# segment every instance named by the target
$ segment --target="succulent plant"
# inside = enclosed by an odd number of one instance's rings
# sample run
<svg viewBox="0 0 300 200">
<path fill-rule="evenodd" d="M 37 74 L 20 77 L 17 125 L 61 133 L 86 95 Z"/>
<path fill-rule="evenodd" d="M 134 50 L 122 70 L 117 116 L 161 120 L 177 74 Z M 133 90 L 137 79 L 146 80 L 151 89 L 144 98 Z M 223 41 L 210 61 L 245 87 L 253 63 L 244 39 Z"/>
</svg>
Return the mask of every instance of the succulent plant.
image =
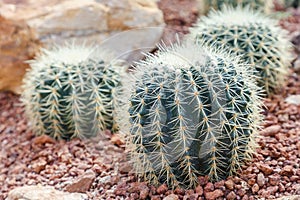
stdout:
<svg viewBox="0 0 300 200">
<path fill-rule="evenodd" d="M 231 6 L 236 7 L 241 6 L 243 7 L 248 6 L 252 8 L 253 9 L 263 11 L 266 13 L 270 13 L 272 9 L 273 5 L 273 0 L 200 0 L 200 5 L 202 14 L 207 14 L 207 12 L 211 9 L 219 10 L 220 9 L 224 6 Z"/>
<path fill-rule="evenodd" d="M 300 3 L 300 0 L 277 0 L 276 2 L 283 8 L 293 7 L 295 8 L 299 7 Z"/>
<path fill-rule="evenodd" d="M 91 46 L 69 44 L 64 46 L 57 46 L 50 50 L 42 50 L 40 54 L 34 60 L 30 61 L 31 68 L 27 73 L 24 79 L 22 99 L 25 106 L 25 111 L 31 124 L 33 130 L 37 135 L 45 134 L 57 139 L 70 139 L 76 137 L 89 137 L 94 136 L 102 130 L 107 129 L 117 129 L 114 115 L 116 103 L 115 96 L 119 91 L 120 82 L 119 77 L 120 76 L 117 62 L 113 62 L 109 61 L 109 54 Z"/>
<path fill-rule="evenodd" d="M 122 119 L 129 119 L 128 123 L 123 121 L 120 131 L 128 134 L 127 146 L 133 165 L 134 171 L 142 178 L 153 184 L 165 183 L 171 187 L 194 187 L 197 182 L 197 175 L 208 175 L 212 181 L 222 179 L 236 172 L 244 162 L 250 158 L 256 144 L 254 139 L 257 132 L 259 122 L 261 118 L 260 111 L 261 100 L 259 95 L 260 91 L 254 82 L 252 70 L 238 61 L 238 57 L 232 57 L 221 50 L 213 51 L 206 47 L 197 45 L 187 41 L 182 44 L 175 44 L 171 47 L 160 46 L 158 51 L 155 55 L 148 54 L 145 60 L 136 66 L 128 96 L 131 102 L 127 104 L 128 116 Z"/>
<path fill-rule="evenodd" d="M 211 11 L 208 16 L 201 17 L 195 26 L 190 29 L 191 34 L 189 35 L 197 42 L 205 42 L 220 47 L 226 48 L 242 57 L 242 59 L 256 69 L 257 80 L 259 85 L 264 87 L 264 88 L 269 95 L 284 84 L 292 58 L 291 47 L 286 31 L 280 28 L 276 20 L 270 18 L 258 12 L 252 10 L 248 7 L 244 8 L 239 7 L 237 8 L 226 7 L 220 11 Z"/>
</svg>

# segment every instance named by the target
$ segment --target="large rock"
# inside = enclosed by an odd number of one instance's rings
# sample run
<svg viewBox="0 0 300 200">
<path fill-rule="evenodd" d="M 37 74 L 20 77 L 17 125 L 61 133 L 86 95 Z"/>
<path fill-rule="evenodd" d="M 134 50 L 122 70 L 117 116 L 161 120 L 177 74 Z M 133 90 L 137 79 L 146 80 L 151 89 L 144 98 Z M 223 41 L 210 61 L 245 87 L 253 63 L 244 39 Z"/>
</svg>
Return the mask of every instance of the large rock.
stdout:
<svg viewBox="0 0 300 200">
<path fill-rule="evenodd" d="M 6 19 L 0 16 L 0 91 L 6 90 L 11 91 L 17 93 L 21 93 L 20 87 L 23 77 L 29 64 L 23 63 L 27 60 L 32 59 L 39 46 L 32 31 L 24 22 L 20 21 L 14 21 Z"/>
<path fill-rule="evenodd" d="M 41 186 L 24 186 L 22 187 L 16 188 L 9 192 L 8 196 L 6 200 L 87 200 L 88 198 L 86 194 L 76 193 L 71 193 L 59 191 L 51 187 L 45 186 L 47 187 Z"/>
<path fill-rule="evenodd" d="M 162 12 L 157 7 L 155 1 L 151 0 L 91 0 L 87 1 L 77 0 L 55 0 L 51 1 L 45 0 L 29 0 L 25 1 L 10 1 L 15 3 L 7 3 L 0 5 L 0 11 L 6 18 L 15 19 L 24 19 L 30 27 L 36 30 L 39 39 L 46 44 L 61 43 L 67 41 L 72 41 L 76 38 L 75 42 L 98 43 L 105 47 L 113 50 L 119 58 L 130 60 L 135 60 L 141 58 L 140 51 L 144 52 L 153 49 L 162 36 L 164 24 Z"/>
</svg>

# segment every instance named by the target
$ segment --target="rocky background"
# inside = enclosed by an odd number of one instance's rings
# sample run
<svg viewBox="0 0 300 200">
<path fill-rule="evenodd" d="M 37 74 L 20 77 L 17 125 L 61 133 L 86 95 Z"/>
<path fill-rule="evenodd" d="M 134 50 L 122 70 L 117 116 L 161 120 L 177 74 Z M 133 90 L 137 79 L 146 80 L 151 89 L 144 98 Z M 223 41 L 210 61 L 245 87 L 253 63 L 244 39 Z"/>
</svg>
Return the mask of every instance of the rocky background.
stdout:
<svg viewBox="0 0 300 200">
<path fill-rule="evenodd" d="M 280 22 L 281 26 L 290 32 L 291 39 L 295 46 L 295 59 L 289 80 L 286 87 L 277 95 L 265 100 L 265 119 L 261 136 L 257 139 L 260 146 L 252 162 L 247 165 L 240 171 L 238 176 L 230 177 L 226 180 L 215 183 L 208 182 L 207 177 L 199 177 L 199 186 L 193 190 L 177 189 L 171 192 L 164 184 L 157 188 L 137 181 L 132 173 L 124 151 L 124 142 L 118 134 L 114 135 L 108 132 L 101 136 L 89 140 L 55 141 L 46 136 L 35 137 L 29 130 L 18 95 L 12 93 L 20 93 L 20 84 L 23 76 L 28 66 L 24 61 L 33 58 L 38 51 L 39 47 L 48 47 L 55 43 L 62 43 L 66 41 L 87 42 L 95 42 L 109 48 L 122 58 L 130 63 L 134 60 L 142 58 L 141 52 L 154 51 L 156 43 L 162 39 L 167 43 L 176 40 L 176 34 L 180 38 L 197 19 L 199 11 L 199 0 L 93 0 L 89 1 L 71 0 L 36 1 L 30 0 L 0 0 L 0 90 L 5 90 L 9 92 L 0 92 L 0 199 L 16 200 L 21 199 L 31 200 L 90 199 L 158 199 L 170 200 L 185 199 L 289 199 L 300 200 L 300 75 L 296 73 L 300 68 L 300 8 L 284 10 L 287 14 Z"/>
</svg>

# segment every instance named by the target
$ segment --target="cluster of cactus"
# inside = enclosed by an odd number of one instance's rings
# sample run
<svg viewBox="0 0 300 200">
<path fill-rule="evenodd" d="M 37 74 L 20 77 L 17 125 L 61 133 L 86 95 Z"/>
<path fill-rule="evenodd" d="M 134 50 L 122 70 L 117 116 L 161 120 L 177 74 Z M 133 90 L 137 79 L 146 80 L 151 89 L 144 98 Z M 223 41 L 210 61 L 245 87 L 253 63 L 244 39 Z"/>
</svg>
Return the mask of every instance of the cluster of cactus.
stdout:
<svg viewBox="0 0 300 200">
<path fill-rule="evenodd" d="M 202 17 L 193 28 L 190 29 L 191 33 L 190 35 L 195 41 L 200 43 L 204 41 L 210 44 L 216 45 L 218 47 L 227 47 L 234 53 L 242 57 L 242 59 L 257 70 L 257 78 L 259 86 L 263 86 L 267 93 L 270 94 L 283 85 L 287 74 L 287 68 L 292 60 L 291 48 L 291 44 L 285 31 L 279 27 L 278 22 L 258 12 L 252 10 L 248 7 L 244 8 L 239 7 L 235 8 L 225 7 L 220 11 L 211 11 L 207 17 Z"/>
<path fill-rule="evenodd" d="M 240 6 L 243 7 L 248 6 L 255 10 L 258 10 L 263 11 L 266 13 L 270 13 L 271 9 L 272 11 L 273 4 L 272 0 L 202 0 L 200 1 L 201 5 L 200 5 L 202 14 L 207 14 L 210 9 L 213 9 L 218 10 L 222 8 L 224 7 L 222 6 L 231 6 L 236 7 Z"/>
<path fill-rule="evenodd" d="M 181 45 L 174 45 L 168 48 L 161 46 L 159 51 L 154 55 L 148 55 L 146 60 L 136 66 L 128 109 L 129 126 L 123 124 L 123 131 L 130 132 L 128 146 L 135 171 L 141 177 L 153 184 L 165 183 L 171 187 L 181 186 L 190 188 L 196 185 L 198 175 L 208 175 L 211 180 L 218 180 L 233 174 L 243 162 L 250 158 L 255 145 L 254 137 L 255 137 L 260 119 L 260 104 L 259 90 L 253 79 L 253 74 L 247 66 L 239 62 L 238 58 L 234 58 L 222 51 L 213 51 L 203 46 L 199 46 L 187 41 Z"/>
<path fill-rule="evenodd" d="M 220 11 L 213 11 L 206 17 L 202 17 L 182 43 L 178 43 L 168 47 L 161 45 L 155 54 L 147 54 L 145 60 L 138 62 L 131 77 L 121 80 L 120 67 L 117 62 L 113 62 L 107 54 L 98 49 L 85 46 L 69 45 L 42 51 L 36 59 L 30 62 L 31 68 L 24 79 L 24 91 L 22 97 L 28 117 L 34 131 L 38 134 L 46 134 L 58 139 L 70 139 L 76 137 L 90 137 L 105 129 L 117 130 L 116 116 L 127 139 L 127 147 L 135 171 L 141 178 L 155 185 L 162 183 L 174 188 L 178 186 L 193 188 L 197 183 L 197 176 L 208 175 L 211 181 L 215 181 L 226 178 L 239 170 L 242 164 L 250 159 L 256 146 L 255 140 L 261 119 L 261 86 L 269 93 L 282 86 L 287 74 L 287 68 L 291 60 L 290 44 L 284 31 L 277 26 L 276 21 L 250 9 L 251 5 L 243 8 L 238 6 L 253 2 L 252 6 L 266 5 L 268 1 L 234 1 L 205 1 L 209 5 L 218 9 L 226 2 L 238 8 L 225 7 Z M 124 106 L 120 106 L 120 99 L 125 100 Z M 120 113 L 116 113 L 117 107 Z"/>
<path fill-rule="evenodd" d="M 60 47 L 56 47 L 51 50 L 43 50 L 40 55 L 30 62 L 31 68 L 24 79 L 24 91 L 22 97 L 25 106 L 25 110 L 34 131 L 38 135 L 45 134 L 57 139 L 70 139 L 76 137 L 88 137 L 95 136 L 100 130 L 109 129 L 118 129 L 114 117 L 115 107 L 116 101 L 115 97 L 119 91 L 120 81 L 119 73 L 117 64 L 108 60 L 108 54 L 96 48 L 80 45 L 67 45 Z"/>
</svg>

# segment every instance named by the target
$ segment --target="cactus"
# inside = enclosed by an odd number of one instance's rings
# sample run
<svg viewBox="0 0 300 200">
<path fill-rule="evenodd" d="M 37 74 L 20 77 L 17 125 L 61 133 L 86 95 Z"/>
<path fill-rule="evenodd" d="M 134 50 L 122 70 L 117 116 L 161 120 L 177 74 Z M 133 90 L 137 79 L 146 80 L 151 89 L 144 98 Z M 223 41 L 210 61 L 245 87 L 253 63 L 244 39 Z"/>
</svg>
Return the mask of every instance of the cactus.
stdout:
<svg viewBox="0 0 300 200">
<path fill-rule="evenodd" d="M 117 62 L 110 62 L 108 54 L 98 49 L 91 46 L 69 44 L 64 46 L 57 46 L 50 50 L 42 50 L 40 54 L 34 60 L 30 61 L 31 69 L 26 73 L 23 86 L 24 90 L 22 98 L 28 118 L 34 132 L 38 135 L 45 134 L 57 139 L 64 139 L 68 140 L 75 137 L 91 137 L 96 135 L 100 130 L 117 128 L 114 117 L 116 102 L 115 97 L 119 90 L 120 83 Z"/>
<path fill-rule="evenodd" d="M 300 0 L 277 0 L 276 2 L 280 7 L 285 8 L 293 7 L 295 8 L 299 7 L 300 3 Z"/>
<path fill-rule="evenodd" d="M 273 4 L 272 0 L 201 0 L 200 3 L 200 9 L 202 14 L 207 14 L 207 12 L 211 9 L 219 10 L 220 9 L 224 6 L 231 6 L 236 7 L 241 6 L 243 7 L 248 6 L 252 8 L 253 9 L 263 11 L 266 13 L 270 13 L 273 8 Z"/>
<path fill-rule="evenodd" d="M 242 56 L 242 59 L 256 69 L 256 74 L 258 78 L 258 84 L 264 88 L 268 94 L 275 92 L 277 88 L 281 87 L 285 82 L 289 66 L 292 59 L 291 46 L 286 31 L 280 28 L 276 20 L 270 18 L 258 12 L 252 10 L 248 7 L 244 8 L 238 7 L 239 8 L 224 7 L 224 9 L 220 11 L 211 11 L 207 17 L 202 17 L 193 28 L 190 29 L 190 37 L 199 42 L 204 41 L 210 44 L 214 44 L 218 47 L 228 47 L 232 52 Z"/>
<path fill-rule="evenodd" d="M 244 162 L 250 158 L 256 144 L 254 139 L 258 129 L 258 124 L 261 118 L 260 111 L 261 102 L 258 88 L 253 80 L 253 73 L 246 65 L 239 63 L 238 57 L 232 58 L 221 50 L 213 51 L 204 46 L 199 46 L 187 41 L 182 44 L 176 44 L 171 47 L 160 46 L 158 52 L 154 55 L 147 54 L 146 60 L 137 64 L 128 96 L 131 102 L 127 105 L 129 122 L 122 121 L 120 131 L 128 134 L 127 146 L 133 165 L 134 171 L 142 178 L 153 184 L 165 183 L 171 187 L 182 187 L 193 188 L 197 182 L 197 175 L 208 175 L 212 181 L 222 179 L 236 172 Z"/>
</svg>

